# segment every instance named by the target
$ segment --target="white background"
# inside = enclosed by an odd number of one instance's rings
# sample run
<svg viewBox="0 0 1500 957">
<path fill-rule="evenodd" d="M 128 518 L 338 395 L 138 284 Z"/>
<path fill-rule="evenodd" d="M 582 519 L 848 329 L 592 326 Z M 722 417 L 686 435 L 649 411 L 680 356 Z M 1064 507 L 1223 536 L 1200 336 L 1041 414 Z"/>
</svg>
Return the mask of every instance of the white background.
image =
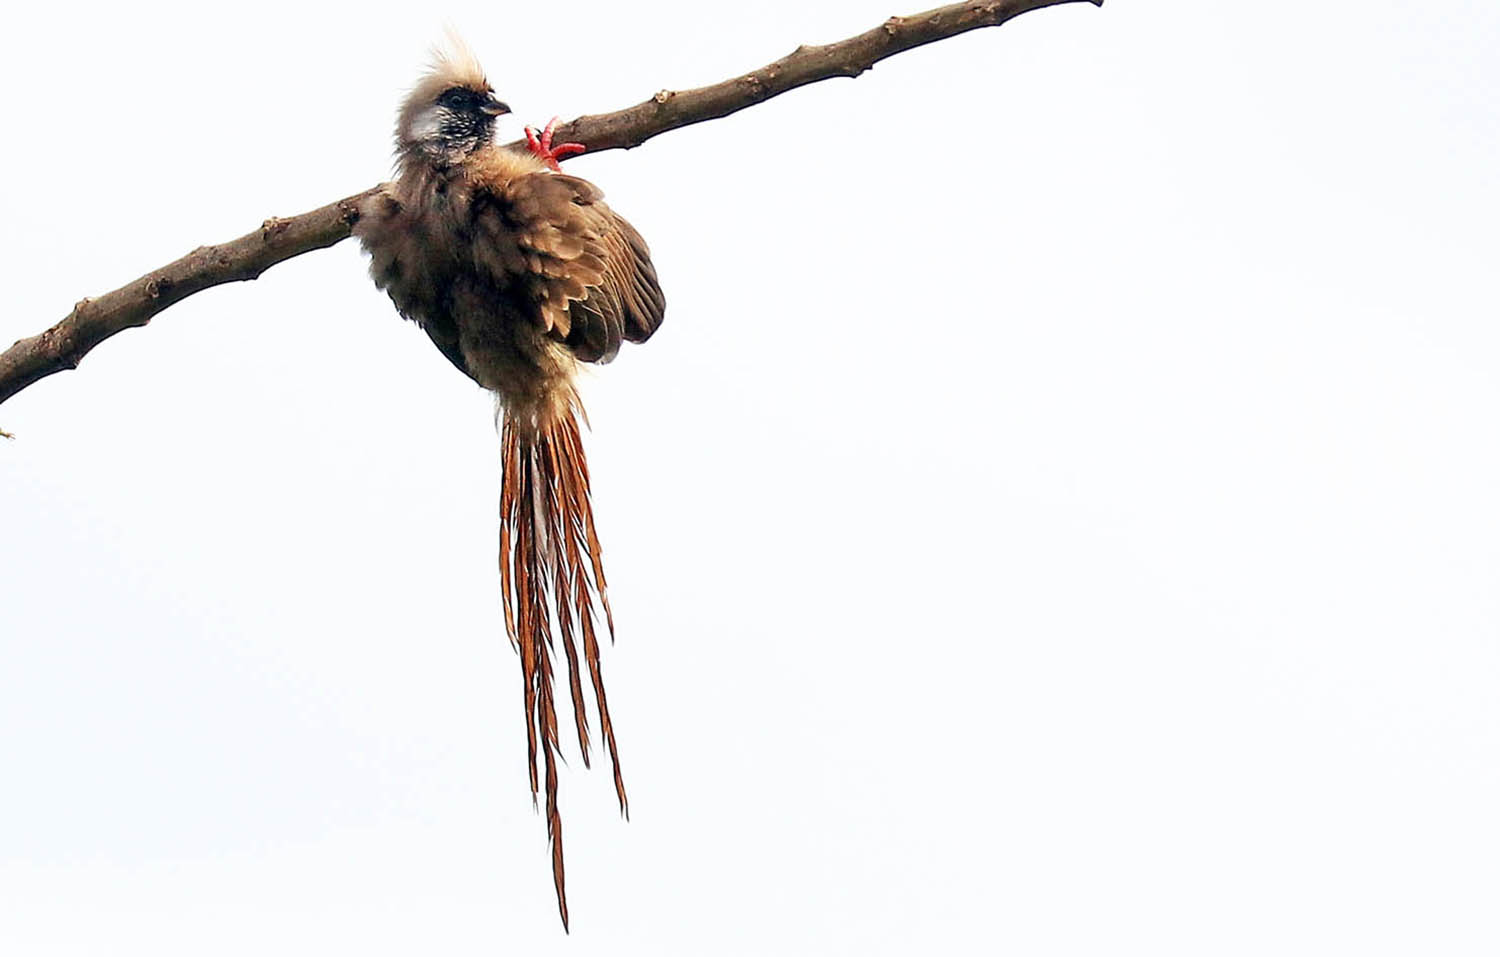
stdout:
<svg viewBox="0 0 1500 957">
<path fill-rule="evenodd" d="M 1115 3 L 1042 10 L 626 151 L 573 161 L 650 240 L 671 303 L 663 331 L 588 380 L 589 449 L 620 640 L 605 662 L 634 815 L 621 823 L 607 774 L 572 760 L 562 783 L 573 935 L 563 937 L 526 779 L 518 665 L 503 636 L 495 565 L 498 458 L 491 404 L 372 288 L 354 242 L 194 297 L 0 407 L 0 586 L 0 950 L 7 954 L 1494 954 L 1500 947 L 1500 439 L 1498 10 L 1490 3 Z M 187 250 L 363 189 L 387 176 L 393 110 L 448 20 L 465 33 L 520 122 L 622 108 L 660 89 L 703 85 L 908 11 L 865 0 L 830 3 L 488 3 L 39 6 L 9 13 L 0 49 L 4 96 L 4 344 Z"/>
</svg>

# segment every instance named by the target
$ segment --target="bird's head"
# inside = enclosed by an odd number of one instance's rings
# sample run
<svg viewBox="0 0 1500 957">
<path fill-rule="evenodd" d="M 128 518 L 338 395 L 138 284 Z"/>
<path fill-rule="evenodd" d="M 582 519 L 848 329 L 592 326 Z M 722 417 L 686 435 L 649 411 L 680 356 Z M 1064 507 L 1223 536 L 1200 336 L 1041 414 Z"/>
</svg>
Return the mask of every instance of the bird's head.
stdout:
<svg viewBox="0 0 1500 957">
<path fill-rule="evenodd" d="M 431 66 L 404 101 L 398 117 L 396 136 L 398 159 L 403 164 L 418 161 L 441 165 L 456 162 L 476 149 L 491 142 L 496 118 L 511 111 L 498 99 L 472 54 L 455 37 L 450 37 L 450 50 L 435 51 Z"/>
</svg>

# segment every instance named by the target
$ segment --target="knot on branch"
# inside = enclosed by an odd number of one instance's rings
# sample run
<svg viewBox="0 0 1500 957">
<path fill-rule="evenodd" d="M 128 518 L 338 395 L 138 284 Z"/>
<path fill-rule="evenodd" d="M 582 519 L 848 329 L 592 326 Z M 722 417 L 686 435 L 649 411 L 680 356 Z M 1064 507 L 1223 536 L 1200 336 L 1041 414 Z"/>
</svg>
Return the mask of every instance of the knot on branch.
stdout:
<svg viewBox="0 0 1500 957">
<path fill-rule="evenodd" d="M 86 349 L 80 349 L 72 330 L 64 327 L 64 323 L 60 323 L 42 333 L 41 337 L 63 367 L 71 370 L 77 368 Z M 86 297 L 75 306 L 73 315 L 77 316 L 82 308 L 92 301 Z"/>
</svg>

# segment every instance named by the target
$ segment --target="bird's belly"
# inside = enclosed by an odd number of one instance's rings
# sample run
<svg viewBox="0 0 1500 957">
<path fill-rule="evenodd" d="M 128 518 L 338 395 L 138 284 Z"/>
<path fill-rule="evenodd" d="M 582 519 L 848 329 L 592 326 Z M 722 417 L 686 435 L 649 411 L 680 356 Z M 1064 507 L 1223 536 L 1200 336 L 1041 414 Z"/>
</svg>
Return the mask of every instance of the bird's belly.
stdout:
<svg viewBox="0 0 1500 957">
<path fill-rule="evenodd" d="M 468 373 L 479 384 L 497 393 L 507 408 L 550 405 L 556 400 L 570 398 L 578 363 L 563 344 L 543 331 L 533 311 L 524 309 L 508 295 L 491 291 L 489 295 L 465 289 L 465 284 L 458 283 L 453 312 L 456 322 L 460 347 Z"/>
<path fill-rule="evenodd" d="M 448 359 L 482 386 L 496 393 L 507 408 L 551 408 L 570 399 L 578 362 L 567 348 L 545 330 L 535 292 L 528 285 L 508 282 L 505 273 L 482 272 L 450 253 L 461 245 L 458 235 L 434 234 L 431 225 L 399 220 L 382 222 L 372 219 L 362 224 L 361 238 L 372 256 L 371 274 L 404 316 L 417 322 Z"/>
</svg>

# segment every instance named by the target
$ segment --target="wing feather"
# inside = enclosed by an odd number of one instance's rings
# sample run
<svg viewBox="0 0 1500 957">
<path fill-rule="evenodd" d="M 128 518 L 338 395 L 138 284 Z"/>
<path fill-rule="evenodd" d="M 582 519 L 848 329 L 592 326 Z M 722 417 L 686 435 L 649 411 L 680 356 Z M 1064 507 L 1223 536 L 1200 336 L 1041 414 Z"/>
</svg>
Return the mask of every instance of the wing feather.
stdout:
<svg viewBox="0 0 1500 957">
<path fill-rule="evenodd" d="M 493 204 L 480 204 L 478 234 L 487 239 L 478 263 L 492 271 L 498 288 L 529 288 L 537 305 L 537 318 L 542 327 L 584 361 L 608 362 L 616 355 L 623 340 L 643 342 L 661 325 L 666 304 L 645 242 L 632 226 L 603 203 L 603 194 L 593 184 L 573 176 L 533 172 L 510 180 L 498 191 Z"/>
</svg>

